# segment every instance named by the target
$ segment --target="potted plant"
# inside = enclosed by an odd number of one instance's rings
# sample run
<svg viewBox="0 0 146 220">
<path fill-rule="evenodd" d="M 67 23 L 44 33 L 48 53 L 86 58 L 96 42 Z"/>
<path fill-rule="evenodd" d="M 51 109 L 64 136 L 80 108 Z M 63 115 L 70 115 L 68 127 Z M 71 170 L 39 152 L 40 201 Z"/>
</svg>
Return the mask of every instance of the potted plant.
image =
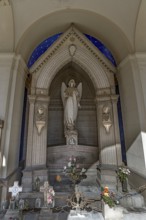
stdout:
<svg viewBox="0 0 146 220">
<path fill-rule="evenodd" d="M 101 197 L 105 204 L 106 204 L 111 208 L 115 206 L 115 200 L 114 193 L 108 190 L 110 189 L 106 186 L 105 187 L 100 189 L 102 190 L 101 193 Z"/>
<path fill-rule="evenodd" d="M 130 170 L 126 167 L 122 166 L 123 167 L 119 167 L 117 173 L 117 175 L 122 185 L 122 190 L 123 192 L 127 192 L 127 179 L 130 174 Z"/>
</svg>

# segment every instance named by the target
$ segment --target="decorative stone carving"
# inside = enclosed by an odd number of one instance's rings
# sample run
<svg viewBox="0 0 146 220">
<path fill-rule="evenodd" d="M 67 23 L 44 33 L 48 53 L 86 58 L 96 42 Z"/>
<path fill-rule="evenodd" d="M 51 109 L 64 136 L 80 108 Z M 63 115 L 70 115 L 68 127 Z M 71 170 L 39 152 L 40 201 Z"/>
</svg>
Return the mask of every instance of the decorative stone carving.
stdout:
<svg viewBox="0 0 146 220">
<path fill-rule="evenodd" d="M 112 126 L 111 114 L 111 110 L 109 106 L 104 106 L 102 110 L 102 121 L 103 125 L 105 128 L 107 133 L 111 132 L 110 131 L 110 127 Z"/>
<path fill-rule="evenodd" d="M 12 197 L 15 197 L 19 195 L 19 192 L 22 192 L 22 187 L 18 185 L 18 181 L 15 181 L 13 186 L 11 187 L 9 187 L 9 192 L 13 193 L 12 194 Z"/>
<path fill-rule="evenodd" d="M 77 131 L 73 130 L 75 131 L 67 131 L 65 132 L 66 142 L 67 145 L 73 145 L 71 146 L 75 145 L 78 145 L 78 135 Z"/>
<path fill-rule="evenodd" d="M 10 5 L 9 0 L 0 0 L 0 6 L 5 6 Z"/>
<path fill-rule="evenodd" d="M 74 56 L 77 48 L 76 49 L 76 45 L 72 44 L 70 45 L 69 46 L 69 50 L 70 56 Z"/>
<path fill-rule="evenodd" d="M 38 104 L 37 106 L 36 104 L 35 113 L 35 122 L 38 132 L 39 136 L 40 135 L 43 128 L 45 127 L 46 123 L 47 111 L 46 113 L 47 109 L 46 106 L 42 104 Z"/>
<path fill-rule="evenodd" d="M 40 192 L 43 192 L 44 196 L 44 206 L 47 207 L 49 203 L 50 204 L 51 203 L 52 205 L 53 201 L 53 197 L 55 196 L 55 193 L 52 186 L 50 186 L 48 181 L 45 181 L 43 186 L 40 187 Z"/>
</svg>

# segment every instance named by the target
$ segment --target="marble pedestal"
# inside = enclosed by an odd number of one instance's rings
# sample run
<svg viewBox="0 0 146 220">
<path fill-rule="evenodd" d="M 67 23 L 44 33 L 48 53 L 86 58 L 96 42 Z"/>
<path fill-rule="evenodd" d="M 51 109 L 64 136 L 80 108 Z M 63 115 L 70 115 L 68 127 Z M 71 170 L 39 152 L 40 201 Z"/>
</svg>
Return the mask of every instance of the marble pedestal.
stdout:
<svg viewBox="0 0 146 220">
<path fill-rule="evenodd" d="M 52 213 L 52 211 L 48 208 L 44 207 L 46 208 L 42 208 L 40 214 L 38 218 L 38 220 L 58 220 L 58 214 L 54 213 Z"/>
<path fill-rule="evenodd" d="M 124 217 L 123 212 L 123 208 L 119 206 L 116 206 L 112 208 L 110 208 L 107 204 L 103 203 L 103 215 L 105 220 L 123 220 L 123 215 Z"/>
<path fill-rule="evenodd" d="M 71 210 L 68 216 L 68 219 L 66 220 L 81 220 L 79 219 L 86 220 L 96 220 L 94 219 L 99 220 L 104 220 L 104 219 L 101 213 L 97 213 L 82 211 L 78 211 L 78 212 L 74 210 Z"/>
</svg>

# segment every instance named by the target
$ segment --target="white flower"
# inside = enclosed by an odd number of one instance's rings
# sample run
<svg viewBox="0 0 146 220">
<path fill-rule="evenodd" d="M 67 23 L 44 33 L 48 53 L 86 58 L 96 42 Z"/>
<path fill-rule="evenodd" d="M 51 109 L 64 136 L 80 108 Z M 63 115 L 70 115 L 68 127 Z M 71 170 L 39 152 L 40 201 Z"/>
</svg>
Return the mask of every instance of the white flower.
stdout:
<svg viewBox="0 0 146 220">
<path fill-rule="evenodd" d="M 49 190 L 49 195 L 55 196 L 55 192 L 52 188 L 50 189 Z"/>
<path fill-rule="evenodd" d="M 86 169 L 84 168 L 83 167 L 81 171 L 82 173 L 86 172 Z"/>
<path fill-rule="evenodd" d="M 64 170 L 66 170 L 66 168 L 68 167 L 64 166 Z"/>
<path fill-rule="evenodd" d="M 76 158 L 74 157 L 73 161 L 74 159 L 74 162 L 76 162 Z"/>
<path fill-rule="evenodd" d="M 71 167 L 72 163 L 71 165 L 71 162 L 68 162 L 68 167 Z"/>
</svg>

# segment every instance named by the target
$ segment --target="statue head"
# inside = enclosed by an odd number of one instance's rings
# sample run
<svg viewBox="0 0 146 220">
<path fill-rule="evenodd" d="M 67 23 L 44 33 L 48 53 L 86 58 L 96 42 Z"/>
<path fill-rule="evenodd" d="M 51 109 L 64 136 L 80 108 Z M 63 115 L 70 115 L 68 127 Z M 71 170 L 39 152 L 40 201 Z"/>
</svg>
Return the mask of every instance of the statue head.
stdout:
<svg viewBox="0 0 146 220">
<path fill-rule="evenodd" d="M 71 87 L 75 87 L 76 84 L 74 79 L 71 79 L 68 84 L 70 88 Z"/>
</svg>

